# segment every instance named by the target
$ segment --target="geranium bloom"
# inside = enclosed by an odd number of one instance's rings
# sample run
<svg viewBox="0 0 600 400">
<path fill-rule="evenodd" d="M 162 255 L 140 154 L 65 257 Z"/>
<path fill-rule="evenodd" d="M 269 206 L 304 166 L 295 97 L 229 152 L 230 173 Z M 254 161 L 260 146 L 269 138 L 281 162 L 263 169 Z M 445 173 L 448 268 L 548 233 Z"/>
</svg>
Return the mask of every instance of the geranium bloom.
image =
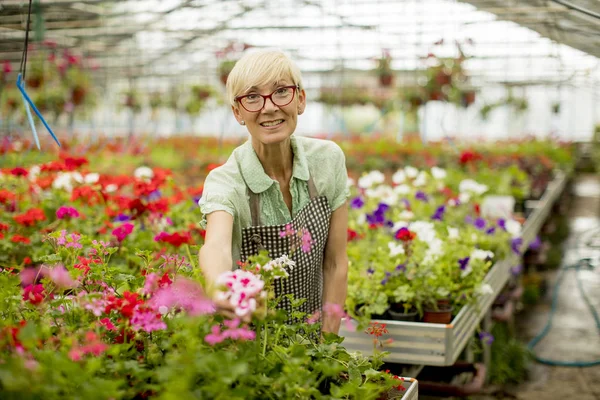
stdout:
<svg viewBox="0 0 600 400">
<path fill-rule="evenodd" d="M 56 215 L 58 219 L 71 218 L 76 218 L 80 216 L 79 212 L 74 208 L 72 207 L 61 206 L 56 212 Z"/>
<path fill-rule="evenodd" d="M 26 237 L 21 235 L 16 234 L 11 237 L 11 242 L 16 243 L 30 244 L 31 243 L 30 239 Z"/>
<path fill-rule="evenodd" d="M 17 176 L 26 176 L 28 175 L 28 171 L 25 169 L 21 167 L 16 167 L 12 169 L 11 168 L 10 172 L 12 175 Z"/>
<path fill-rule="evenodd" d="M 13 193 L 9 191 L 4 189 L 0 189 L 0 203 L 8 203 L 8 202 L 13 200 L 16 199 L 16 195 Z"/>
<path fill-rule="evenodd" d="M 218 293 L 218 297 L 223 300 L 228 300 L 233 307 L 234 305 L 236 315 L 241 317 L 250 314 L 256 310 L 257 303 L 255 297 L 261 294 L 265 283 L 258 277 L 250 272 L 241 270 L 228 271 L 220 275 L 217 280 L 217 283 L 227 289 Z"/>
<path fill-rule="evenodd" d="M 201 286 L 195 281 L 181 277 L 177 277 L 177 279 L 169 286 L 159 289 L 152 297 L 149 301 L 149 304 L 153 310 L 159 310 L 160 307 L 175 308 L 179 308 L 184 310 L 193 316 L 213 313 L 215 310 L 214 303 L 205 296 Z"/>
<path fill-rule="evenodd" d="M 42 284 L 37 284 L 35 285 L 29 285 L 24 288 L 22 297 L 24 301 L 28 301 L 33 304 L 36 305 L 40 304 L 44 299 L 46 295 L 44 288 Z"/>
<path fill-rule="evenodd" d="M 16 222 L 24 226 L 33 226 L 37 222 L 46 220 L 46 217 L 42 209 L 36 208 L 32 208 L 23 214 L 17 215 L 13 217 Z"/>
<path fill-rule="evenodd" d="M 107 297 L 107 304 L 104 312 L 107 314 L 111 312 L 112 310 L 116 310 L 122 314 L 125 318 L 132 318 L 134 310 L 138 305 L 143 304 L 143 299 L 140 299 L 138 294 L 125 291 L 122 297 L 116 297 L 115 295 L 111 295 Z"/>
<path fill-rule="evenodd" d="M 159 330 L 163 330 L 167 328 L 167 326 L 163 320 L 161 314 L 146 307 L 137 306 L 134 311 L 133 315 L 131 319 L 132 328 L 137 331 L 138 330 L 142 330 L 148 332 Z"/>
<path fill-rule="evenodd" d="M 372 322 L 365 332 L 377 338 L 378 338 L 384 334 L 385 334 L 389 333 L 387 329 L 386 328 L 386 324 L 381 323 L 377 322 Z"/>
<path fill-rule="evenodd" d="M 283 231 L 279 232 L 280 237 L 287 237 L 292 236 L 295 234 L 295 230 L 293 229 L 292 224 L 287 224 L 286 223 L 285 228 Z"/>
<path fill-rule="evenodd" d="M 116 228 L 112 231 L 112 234 L 116 237 L 119 242 L 121 242 L 133 231 L 134 227 L 134 225 L 130 223 L 126 223 Z"/>
<path fill-rule="evenodd" d="M 168 243 L 175 247 L 179 247 L 184 244 L 191 244 L 192 238 L 188 232 L 182 233 L 176 232 L 172 234 L 169 234 L 165 232 L 162 232 L 157 235 L 154 238 L 155 241 Z"/>
<path fill-rule="evenodd" d="M 410 231 L 408 228 L 404 227 L 398 230 L 395 235 L 395 238 L 404 242 L 408 242 L 414 240 L 417 236 L 415 232 Z"/>
</svg>

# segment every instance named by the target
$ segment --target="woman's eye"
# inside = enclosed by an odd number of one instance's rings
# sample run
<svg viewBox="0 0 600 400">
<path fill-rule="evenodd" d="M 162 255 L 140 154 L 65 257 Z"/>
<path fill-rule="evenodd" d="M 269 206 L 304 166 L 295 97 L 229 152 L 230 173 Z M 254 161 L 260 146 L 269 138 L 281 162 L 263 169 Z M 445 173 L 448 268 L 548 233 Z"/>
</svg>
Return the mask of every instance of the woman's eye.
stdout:
<svg viewBox="0 0 600 400">
<path fill-rule="evenodd" d="M 251 94 L 246 97 L 247 100 L 252 101 L 257 100 L 259 97 L 259 95 L 255 94 Z"/>
<path fill-rule="evenodd" d="M 288 89 L 289 88 L 281 88 L 276 90 L 275 94 L 279 95 L 283 95 L 287 93 Z"/>
</svg>

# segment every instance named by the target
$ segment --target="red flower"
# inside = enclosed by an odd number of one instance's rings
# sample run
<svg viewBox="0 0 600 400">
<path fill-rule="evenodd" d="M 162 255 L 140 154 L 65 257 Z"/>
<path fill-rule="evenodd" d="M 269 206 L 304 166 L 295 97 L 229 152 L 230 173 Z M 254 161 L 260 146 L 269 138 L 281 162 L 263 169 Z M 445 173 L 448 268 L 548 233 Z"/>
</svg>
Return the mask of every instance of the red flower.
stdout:
<svg viewBox="0 0 600 400">
<path fill-rule="evenodd" d="M 71 201 L 75 201 L 81 198 L 85 203 L 89 203 L 91 205 L 97 204 L 101 199 L 101 194 L 90 186 L 82 186 L 80 187 L 75 187 L 71 194 Z"/>
<path fill-rule="evenodd" d="M 209 163 L 206 169 L 208 173 L 209 172 L 219 167 L 222 164 L 214 163 L 210 163 L 210 165 Z"/>
<path fill-rule="evenodd" d="M 69 156 L 61 155 L 61 158 L 63 158 L 64 164 L 66 168 L 68 171 L 72 171 L 76 169 L 85 164 L 88 164 L 88 160 L 86 158 L 82 157 L 73 157 Z"/>
<path fill-rule="evenodd" d="M 150 212 L 157 213 L 167 213 L 169 210 L 169 204 L 168 199 L 164 198 L 155 201 L 147 204 L 147 208 Z"/>
<path fill-rule="evenodd" d="M 164 273 L 164 274 L 160 279 L 158 282 L 159 289 L 160 288 L 161 288 L 169 286 L 172 284 L 172 280 L 169 278 L 168 273 Z"/>
<path fill-rule="evenodd" d="M 17 176 L 26 176 L 28 175 L 28 171 L 25 169 L 21 167 L 16 167 L 12 169 L 11 168 L 10 172 L 12 175 Z"/>
<path fill-rule="evenodd" d="M 11 242 L 16 243 L 20 243 L 29 244 L 31 243 L 30 239 L 26 237 L 21 235 L 16 234 L 12 236 L 11 241 Z"/>
<path fill-rule="evenodd" d="M 23 260 L 23 265 L 28 265 L 32 263 L 32 262 L 31 258 L 26 256 Z"/>
<path fill-rule="evenodd" d="M 30 284 L 23 289 L 23 293 L 22 297 L 24 301 L 28 301 L 35 305 L 39 304 L 43 301 L 45 297 L 45 293 L 44 288 L 42 284 L 38 284 L 34 285 Z"/>
<path fill-rule="evenodd" d="M 481 213 L 480 209 L 480 205 L 477 203 L 475 203 L 474 206 L 474 211 L 478 217 Z"/>
<path fill-rule="evenodd" d="M 386 324 L 382 324 L 378 322 L 372 322 L 365 332 L 369 334 L 378 338 L 384 334 L 385 334 L 389 333 L 387 329 L 386 328 Z"/>
<path fill-rule="evenodd" d="M 17 196 L 13 193 L 9 191 L 4 189 L 0 189 L 0 203 L 2 203 L 4 204 L 15 199 L 16 197 Z"/>
<path fill-rule="evenodd" d="M 460 159 L 460 163 L 463 165 L 477 161 L 482 159 L 481 155 L 475 152 L 468 150 L 466 150 L 461 153 Z"/>
<path fill-rule="evenodd" d="M 0 223 L 0 231 L 8 231 L 9 227 L 7 224 Z"/>
<path fill-rule="evenodd" d="M 347 231 L 347 241 L 349 242 L 357 238 L 358 236 L 357 232 L 353 230 L 348 228 Z"/>
<path fill-rule="evenodd" d="M 108 296 L 107 301 L 107 305 L 105 308 L 105 313 L 109 314 L 112 310 L 116 310 L 122 314 L 125 318 L 131 318 L 134 310 L 137 305 L 143 304 L 143 299 L 139 298 L 137 293 L 132 293 L 127 291 L 123 293 L 123 297 L 119 298 L 113 295 Z"/>
<path fill-rule="evenodd" d="M 399 229 L 396 233 L 395 238 L 402 241 L 406 242 L 414 240 L 416 237 L 416 233 L 411 231 L 408 228 L 404 227 Z"/>
<path fill-rule="evenodd" d="M 80 262 L 75 264 L 74 267 L 75 268 L 83 271 L 83 275 L 86 275 L 90 270 L 91 269 L 90 264 L 101 264 L 101 260 L 100 259 L 86 258 L 81 256 L 77 256 Z"/>
<path fill-rule="evenodd" d="M 175 247 L 179 247 L 184 244 L 191 244 L 192 240 L 190 234 L 186 232 L 182 233 L 176 232 L 172 234 L 169 234 L 165 232 L 161 232 L 153 239 L 158 242 L 165 242 L 170 244 Z"/>
<path fill-rule="evenodd" d="M 36 208 L 32 208 L 25 213 L 12 217 L 16 222 L 24 226 L 31 226 L 35 225 L 36 221 L 42 221 L 47 220 L 43 210 Z"/>
</svg>

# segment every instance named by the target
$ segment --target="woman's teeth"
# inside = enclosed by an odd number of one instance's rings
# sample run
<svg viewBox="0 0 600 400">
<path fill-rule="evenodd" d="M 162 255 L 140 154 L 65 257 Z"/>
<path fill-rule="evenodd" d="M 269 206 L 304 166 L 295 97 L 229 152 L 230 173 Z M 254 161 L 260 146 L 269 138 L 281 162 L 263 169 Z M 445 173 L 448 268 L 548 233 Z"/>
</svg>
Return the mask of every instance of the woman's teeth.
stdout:
<svg viewBox="0 0 600 400">
<path fill-rule="evenodd" d="M 278 120 L 266 122 L 261 123 L 260 125 L 265 127 L 269 127 L 277 125 L 283 122 L 283 120 L 281 119 Z"/>
</svg>

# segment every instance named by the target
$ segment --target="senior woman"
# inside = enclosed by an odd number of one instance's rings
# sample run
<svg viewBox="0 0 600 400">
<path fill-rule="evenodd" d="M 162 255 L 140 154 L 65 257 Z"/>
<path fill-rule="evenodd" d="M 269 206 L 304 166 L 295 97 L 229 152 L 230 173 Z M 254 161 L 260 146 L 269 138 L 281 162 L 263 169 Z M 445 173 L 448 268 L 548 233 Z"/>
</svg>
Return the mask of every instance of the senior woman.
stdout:
<svg viewBox="0 0 600 400">
<path fill-rule="evenodd" d="M 248 130 L 250 136 L 247 142 L 235 149 L 225 164 L 211 171 L 206 179 L 200 205 L 206 227 L 205 243 L 200 251 L 200 264 L 209 286 L 225 271 L 237 268 L 237 260 L 244 261 L 261 249 L 267 249 L 271 258 L 289 255 L 288 238 L 278 235 L 289 223 L 296 230 L 307 229 L 312 237 L 312 246 L 309 252 L 297 251 L 292 256 L 297 266 L 288 272 L 290 276 L 275 287 L 276 295 L 289 294 L 308 299 L 299 309 L 309 314 L 320 311 L 323 305 L 330 303 L 343 306 L 346 298 L 348 260 L 346 251 L 348 219 L 347 202 L 348 194 L 345 158 L 341 149 L 333 142 L 294 135 L 298 118 L 306 108 L 306 97 L 299 68 L 281 51 L 262 51 L 247 54 L 238 61 L 229 76 L 226 84 L 227 94 L 235 119 Z M 337 333 L 340 325 L 340 316 L 325 314 L 322 319 L 322 331 Z M 216 304 L 226 316 L 232 310 L 224 303 Z M 286 298 L 281 307 L 290 312 L 290 305 Z"/>
</svg>

